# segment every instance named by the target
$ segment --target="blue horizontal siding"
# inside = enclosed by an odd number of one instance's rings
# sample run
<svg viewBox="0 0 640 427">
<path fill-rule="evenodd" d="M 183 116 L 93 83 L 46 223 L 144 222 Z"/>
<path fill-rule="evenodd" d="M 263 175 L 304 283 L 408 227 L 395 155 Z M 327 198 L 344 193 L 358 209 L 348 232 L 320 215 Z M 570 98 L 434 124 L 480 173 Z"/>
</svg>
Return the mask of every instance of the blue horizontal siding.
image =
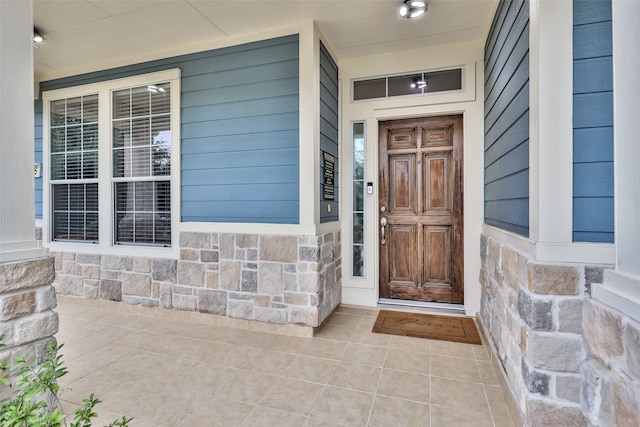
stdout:
<svg viewBox="0 0 640 427">
<path fill-rule="evenodd" d="M 503 177 L 511 175 L 528 169 L 529 149 L 528 143 L 524 144 L 518 144 L 516 148 L 504 154 L 502 163 L 498 163 L 488 164 L 485 170 L 485 183 L 491 183 Z"/>
<path fill-rule="evenodd" d="M 297 166 L 299 158 L 297 146 L 292 148 L 284 148 L 264 150 L 254 150 L 259 155 L 249 156 L 246 151 L 238 151 L 191 154 L 183 155 L 183 161 L 190 166 L 182 170 L 213 169 L 229 169 L 229 165 L 241 165 L 242 168 L 253 167 L 257 168 L 275 166 Z"/>
<path fill-rule="evenodd" d="M 298 112 L 293 113 L 275 114 L 269 116 L 247 117 L 237 117 L 221 120 L 214 118 L 208 121 L 190 122 L 183 122 L 182 129 L 182 134 L 184 138 L 200 138 L 204 137 L 234 135 L 239 133 L 246 134 L 256 134 L 287 130 L 293 130 L 298 129 Z"/>
<path fill-rule="evenodd" d="M 283 48 L 283 45 L 297 44 L 298 35 L 276 38 L 210 51 L 206 51 L 131 65 L 48 81 L 40 83 L 40 90 L 45 91 L 127 77 L 179 67 L 182 71 L 182 78 L 200 74 L 207 74 L 219 71 L 242 69 L 253 66 L 298 58 L 298 52 L 291 49 Z"/>
<path fill-rule="evenodd" d="M 613 151 L 613 78 L 612 57 L 611 0 L 575 0 L 573 4 L 573 39 L 574 45 L 573 68 L 573 163 L 573 240 L 588 242 L 614 242 L 614 174 Z"/>
<path fill-rule="evenodd" d="M 291 166 L 238 167 L 221 169 L 183 169 L 182 174 L 183 181 L 190 182 L 194 185 L 211 184 L 225 184 L 229 185 L 270 183 L 271 184 L 282 184 L 299 183 L 298 177 L 299 169 L 298 165 Z M 187 201 L 189 202 L 196 203 L 201 200 L 205 200 L 215 198 L 216 194 L 203 195 L 197 199 L 191 200 L 183 198 L 183 202 Z"/>
<path fill-rule="evenodd" d="M 485 47 L 485 84 L 491 90 L 506 61 L 510 57 L 515 45 L 520 41 L 520 36 L 524 28 L 528 25 L 529 19 L 528 1 L 522 0 L 516 0 L 512 1 L 503 1 L 499 3 Z"/>
<path fill-rule="evenodd" d="M 609 197 L 591 197 L 585 198 L 579 197 L 575 197 L 573 203 L 574 212 L 580 212 L 581 214 L 574 218 L 574 233 L 586 232 L 601 233 L 609 233 L 613 238 L 614 226 L 614 213 L 613 199 Z"/>
<path fill-rule="evenodd" d="M 233 152 L 250 152 L 256 150 L 268 150 L 273 149 L 298 148 L 298 129 L 294 130 L 280 130 L 272 132 L 265 132 L 261 134 L 259 139 L 252 134 L 243 134 L 216 136 L 210 136 L 194 138 L 183 138 L 182 155 L 195 154 Z"/>
<path fill-rule="evenodd" d="M 277 79 L 292 78 L 298 78 L 298 66 L 299 62 L 297 57 L 291 57 L 290 53 L 278 59 L 282 62 L 261 63 L 256 65 L 248 66 L 236 69 L 224 70 L 215 72 L 215 79 L 212 79 L 211 70 L 207 70 L 205 74 L 198 74 L 195 69 L 187 70 L 193 73 L 183 78 L 181 84 L 183 92 L 197 91 L 204 87 L 211 89 L 222 88 L 233 86 L 240 79 L 246 84 L 260 84 L 266 80 L 270 76 Z"/>
<path fill-rule="evenodd" d="M 41 90 L 50 90 L 126 77 L 173 68 L 181 68 L 181 221 L 218 222 L 299 223 L 299 47 L 298 34 L 268 40 L 126 66 L 42 83 Z"/>
<path fill-rule="evenodd" d="M 574 242 L 579 242 L 602 243 L 612 243 L 614 236 L 614 232 L 576 232 L 574 231 L 572 235 Z"/>
<path fill-rule="evenodd" d="M 574 163 L 573 170 L 574 192 L 574 197 L 611 197 L 614 191 L 613 166 L 613 162 L 592 162 L 590 163 Z"/>
<path fill-rule="evenodd" d="M 197 59 L 183 67 L 182 130 L 182 221 L 293 223 L 299 223 L 299 111 L 298 46 L 297 37 L 291 37 L 288 43 Z"/>
<path fill-rule="evenodd" d="M 612 4 L 610 0 L 574 0 L 573 17 L 573 24 L 576 25 L 587 24 L 605 21 L 609 21 L 612 13 Z"/>
<path fill-rule="evenodd" d="M 320 140 L 320 160 L 321 164 L 320 173 L 320 222 L 324 223 L 339 220 L 339 159 L 338 136 L 339 129 L 338 118 L 338 101 L 339 97 L 338 86 L 338 67 L 323 43 L 321 41 L 320 46 Z M 334 188 L 335 200 L 324 200 L 324 167 L 322 151 L 329 153 L 335 157 Z"/>
<path fill-rule="evenodd" d="M 574 128 L 585 128 L 609 126 L 613 126 L 613 91 L 590 93 L 576 94 L 573 98 L 574 112 Z"/>
<path fill-rule="evenodd" d="M 522 96 L 528 96 L 529 66 L 529 60 L 527 54 L 514 66 L 516 70 L 505 80 L 501 90 L 495 89 L 485 102 L 485 116 L 486 130 L 491 131 L 496 122 L 506 114 L 510 116 L 521 113 L 527 110 L 528 106 L 515 97 L 519 94 Z"/>
<path fill-rule="evenodd" d="M 522 225 L 522 218 L 526 218 L 528 225 L 529 213 L 529 202 L 528 197 L 520 199 L 509 199 L 489 201 L 485 201 L 485 214 L 486 216 L 485 223 L 506 230 L 522 235 L 528 235 L 529 226 Z"/>
<path fill-rule="evenodd" d="M 42 117 L 43 107 L 43 101 L 38 99 L 34 101 L 34 111 L 35 115 L 34 126 L 35 124 L 34 133 L 34 139 L 35 137 L 34 145 L 35 151 L 34 162 L 42 165 L 43 159 L 43 121 Z M 41 175 L 39 178 L 35 178 L 35 219 L 42 219 L 42 214 L 43 208 L 42 204 L 43 196 L 43 179 L 42 175 L 44 172 L 41 168 Z"/>
<path fill-rule="evenodd" d="M 573 134 L 573 140 L 574 162 L 578 163 L 587 162 L 591 162 L 606 161 L 613 162 L 613 126 L 600 127 L 579 129 L 574 129 Z"/>
<path fill-rule="evenodd" d="M 210 201 L 183 202 L 183 208 L 188 212 L 206 212 L 206 215 L 183 215 L 183 221 L 188 222 L 196 221 L 199 222 L 228 222 L 251 223 L 291 223 L 297 216 L 290 216 L 282 215 L 288 212 L 293 212 L 297 209 L 298 201 L 286 201 L 266 200 L 260 208 L 255 208 L 258 203 L 256 200 L 245 201 L 231 200 L 216 200 Z"/>
<path fill-rule="evenodd" d="M 612 53 L 612 37 L 611 39 L 612 30 L 611 21 L 606 22 L 599 22 L 591 24 L 574 25 L 574 59 L 579 59 L 599 57 L 610 56 Z"/>
<path fill-rule="evenodd" d="M 182 99 L 183 108 L 221 104 L 232 102 L 251 102 L 254 100 L 268 98 L 275 98 L 290 95 L 298 95 L 298 78 L 283 78 L 275 80 L 269 80 L 262 83 L 248 83 L 245 85 L 234 86 L 219 88 L 208 88 L 204 87 L 199 90 L 187 92 L 183 90 Z"/>
<path fill-rule="evenodd" d="M 578 94 L 598 92 L 609 91 L 613 90 L 612 61 L 612 56 L 591 58 L 575 60 L 573 63 L 574 71 L 573 93 Z"/>
<path fill-rule="evenodd" d="M 264 99 L 254 99 L 248 106 L 246 101 L 233 101 L 225 103 L 182 107 L 183 123 L 194 123 L 198 122 L 209 121 L 213 118 L 219 120 L 236 118 L 242 114 L 244 118 L 248 118 L 286 113 L 298 113 L 298 95 L 285 95 L 285 96 L 262 98 Z"/>
<path fill-rule="evenodd" d="M 512 199 L 523 199 L 528 197 L 528 187 L 524 185 L 529 183 L 529 178 L 528 169 L 524 169 L 509 175 L 504 176 L 485 185 L 485 201 L 496 201 Z"/>
<path fill-rule="evenodd" d="M 485 130 L 484 155 L 485 174 L 484 178 L 485 216 L 485 223 L 526 236 L 529 235 L 529 0 L 500 0 L 485 46 L 484 119 Z"/>
<path fill-rule="evenodd" d="M 493 139 L 492 145 L 485 149 L 485 169 L 493 165 L 501 159 L 507 154 L 515 149 L 519 146 L 528 143 L 529 135 L 529 114 L 527 110 L 512 121 L 505 120 L 505 123 L 510 125 L 506 130 L 497 137 Z M 489 133 L 484 137 L 486 142 L 489 136 L 494 136 Z"/>
<path fill-rule="evenodd" d="M 196 199 L 203 194 L 209 194 L 208 201 L 214 202 L 219 201 L 246 201 L 257 200 L 268 201 L 272 200 L 277 201 L 295 201 L 298 197 L 298 183 L 292 183 L 287 184 L 277 183 L 268 183 L 258 184 L 253 183 L 249 184 L 234 184 L 230 185 L 224 184 L 207 184 L 190 186 L 185 189 L 183 195 L 189 199 Z M 256 196 L 256 188 L 260 190 Z"/>
<path fill-rule="evenodd" d="M 512 99 L 493 126 L 489 129 L 485 128 L 485 149 L 491 148 L 495 144 L 500 141 L 507 132 L 511 132 L 511 129 L 521 123 L 526 126 L 525 133 L 527 138 L 520 138 L 518 142 L 521 142 L 527 139 L 529 134 L 528 121 L 526 123 L 522 122 L 524 116 L 528 117 L 529 107 L 528 108 L 529 92 L 528 82 L 518 93 L 514 95 Z"/>
</svg>

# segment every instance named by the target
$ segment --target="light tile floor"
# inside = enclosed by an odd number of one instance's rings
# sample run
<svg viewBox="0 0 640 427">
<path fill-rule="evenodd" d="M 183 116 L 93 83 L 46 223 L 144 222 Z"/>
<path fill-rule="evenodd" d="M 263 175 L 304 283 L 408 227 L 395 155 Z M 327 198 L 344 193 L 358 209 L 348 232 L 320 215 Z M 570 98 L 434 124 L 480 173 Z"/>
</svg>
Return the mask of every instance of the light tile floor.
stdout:
<svg viewBox="0 0 640 427">
<path fill-rule="evenodd" d="M 376 334 L 371 332 L 377 311 L 340 307 L 314 339 L 289 337 L 175 321 L 62 302 L 58 306 L 61 327 L 56 339 L 65 345 L 61 351 L 70 373 L 61 378 L 61 399 L 67 413 L 75 410 L 92 391 L 103 401 L 96 409 L 100 415 L 95 425 L 104 425 L 123 415 L 135 417 L 134 426 L 308 426 L 415 426 L 428 427 L 451 426 L 511 426 L 507 407 L 487 350 L 481 346 Z"/>
</svg>

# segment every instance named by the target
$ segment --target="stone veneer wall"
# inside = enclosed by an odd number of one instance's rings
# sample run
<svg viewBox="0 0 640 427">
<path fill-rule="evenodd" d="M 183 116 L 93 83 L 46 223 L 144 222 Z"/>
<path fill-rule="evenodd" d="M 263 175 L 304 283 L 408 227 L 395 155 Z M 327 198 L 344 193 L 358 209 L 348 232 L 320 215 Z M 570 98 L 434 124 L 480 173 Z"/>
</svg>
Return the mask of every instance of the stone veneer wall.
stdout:
<svg viewBox="0 0 640 427">
<path fill-rule="evenodd" d="M 632 426 L 636 427 L 640 425 L 640 323 L 593 299 L 587 299 L 584 304 L 583 321 L 586 360 L 582 363 L 581 370 L 583 379 L 582 386 L 582 408 L 591 426 Z"/>
<path fill-rule="evenodd" d="M 4 336 L 2 343 L 6 346 L 0 348 L 0 359 L 11 363 L 15 356 L 35 356 L 37 363 L 44 363 L 48 343 L 55 342 L 53 336 L 58 330 L 58 315 L 53 310 L 57 304 L 54 289 L 51 285 L 54 278 L 54 258 L 39 258 L 37 259 L 15 262 L 0 263 L 0 336 Z M 0 387 L 0 401 L 5 400 L 13 395 L 15 388 Z M 16 378 L 9 379 L 15 385 Z"/>
<path fill-rule="evenodd" d="M 109 300 L 152 307 L 191 311 L 278 324 L 292 324 L 317 327 L 330 315 L 340 302 L 342 290 L 341 281 L 340 232 L 336 231 L 317 236 L 284 236 L 247 234 L 182 232 L 179 239 L 180 255 L 179 260 L 169 259 L 60 252 L 54 252 L 56 276 L 54 285 L 58 293 L 93 299 Z"/>
<path fill-rule="evenodd" d="M 584 378 L 585 362 L 588 357 L 583 341 L 583 308 L 588 319 L 589 308 L 593 303 L 589 296 L 589 284 L 601 282 L 603 267 L 593 267 L 581 265 L 554 265 L 537 263 L 526 255 L 483 234 L 480 245 L 482 265 L 480 276 L 482 291 L 480 320 L 497 354 L 525 425 L 553 425 L 580 426 L 589 424 L 582 410 L 584 390 L 590 380 Z"/>
</svg>

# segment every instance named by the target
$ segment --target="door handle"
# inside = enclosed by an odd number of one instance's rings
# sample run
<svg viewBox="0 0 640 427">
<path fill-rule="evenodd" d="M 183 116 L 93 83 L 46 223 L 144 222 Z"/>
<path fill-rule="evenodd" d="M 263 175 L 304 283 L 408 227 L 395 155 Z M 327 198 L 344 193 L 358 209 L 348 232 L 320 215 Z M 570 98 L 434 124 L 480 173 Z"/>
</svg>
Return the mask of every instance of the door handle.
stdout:
<svg viewBox="0 0 640 427">
<path fill-rule="evenodd" d="M 381 219 L 380 217 L 381 231 L 381 236 L 382 234 L 381 240 L 381 244 L 385 244 L 386 242 L 385 232 L 385 228 L 387 224 L 387 219 L 386 217 L 382 217 Z"/>
</svg>

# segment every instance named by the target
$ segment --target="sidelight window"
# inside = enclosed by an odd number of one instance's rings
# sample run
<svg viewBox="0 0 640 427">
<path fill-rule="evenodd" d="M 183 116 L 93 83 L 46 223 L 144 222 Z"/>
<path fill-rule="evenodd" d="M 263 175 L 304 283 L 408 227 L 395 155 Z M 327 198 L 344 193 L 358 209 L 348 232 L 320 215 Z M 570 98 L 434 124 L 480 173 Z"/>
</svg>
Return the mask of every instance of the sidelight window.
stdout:
<svg viewBox="0 0 640 427">
<path fill-rule="evenodd" d="M 352 125 L 352 144 L 353 149 L 352 182 L 353 199 L 352 204 L 352 228 L 351 232 L 352 238 L 352 277 L 364 277 L 364 260 L 365 256 L 364 235 L 364 220 L 365 182 L 365 143 L 364 122 L 357 122 Z"/>
</svg>

